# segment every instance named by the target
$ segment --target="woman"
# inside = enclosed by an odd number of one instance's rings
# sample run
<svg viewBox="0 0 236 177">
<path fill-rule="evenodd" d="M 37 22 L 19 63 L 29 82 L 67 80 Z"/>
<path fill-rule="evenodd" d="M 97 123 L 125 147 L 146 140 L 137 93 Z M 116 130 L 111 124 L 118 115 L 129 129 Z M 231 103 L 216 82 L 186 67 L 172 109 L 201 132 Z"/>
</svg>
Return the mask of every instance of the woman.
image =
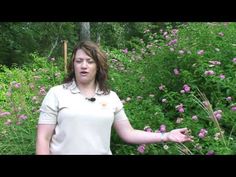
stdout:
<svg viewBox="0 0 236 177">
<path fill-rule="evenodd" d="M 181 142 L 192 141 L 191 137 L 187 136 L 187 128 L 175 129 L 166 133 L 156 133 L 133 129 L 124 111 L 122 103 L 116 93 L 108 89 L 107 84 L 108 72 L 108 68 L 106 55 L 102 52 L 96 44 L 90 41 L 83 41 L 77 45 L 73 51 L 72 60 L 68 70 L 68 77 L 65 79 L 64 84 L 52 87 L 48 92 L 43 101 L 40 110 L 40 115 L 38 124 L 36 150 L 36 154 L 112 154 L 110 147 L 111 128 L 114 127 L 121 139 L 128 143 L 139 144 L 155 143 L 164 141 Z"/>
</svg>

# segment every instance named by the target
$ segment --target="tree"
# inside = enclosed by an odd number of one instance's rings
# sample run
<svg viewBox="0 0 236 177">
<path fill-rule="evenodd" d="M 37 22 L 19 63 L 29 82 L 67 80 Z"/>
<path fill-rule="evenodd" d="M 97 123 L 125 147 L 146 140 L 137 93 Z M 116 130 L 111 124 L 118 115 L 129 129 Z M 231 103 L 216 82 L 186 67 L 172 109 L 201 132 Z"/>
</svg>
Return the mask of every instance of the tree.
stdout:
<svg viewBox="0 0 236 177">
<path fill-rule="evenodd" d="M 79 39 L 80 41 L 85 40 L 90 40 L 90 22 L 80 22 L 80 28 Z"/>
</svg>

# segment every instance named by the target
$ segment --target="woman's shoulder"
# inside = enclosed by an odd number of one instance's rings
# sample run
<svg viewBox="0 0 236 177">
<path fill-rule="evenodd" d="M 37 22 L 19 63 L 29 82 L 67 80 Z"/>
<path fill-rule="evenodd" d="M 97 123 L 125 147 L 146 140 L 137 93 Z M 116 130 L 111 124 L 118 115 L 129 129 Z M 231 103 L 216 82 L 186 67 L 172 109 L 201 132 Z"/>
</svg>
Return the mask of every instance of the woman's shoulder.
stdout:
<svg viewBox="0 0 236 177">
<path fill-rule="evenodd" d="M 118 94 L 114 91 L 110 90 L 109 96 L 110 95 L 112 97 L 118 97 Z"/>
<path fill-rule="evenodd" d="M 49 90 L 51 92 L 55 92 L 62 91 L 64 88 L 63 84 L 59 84 L 61 85 L 56 85 L 52 86 Z"/>
</svg>

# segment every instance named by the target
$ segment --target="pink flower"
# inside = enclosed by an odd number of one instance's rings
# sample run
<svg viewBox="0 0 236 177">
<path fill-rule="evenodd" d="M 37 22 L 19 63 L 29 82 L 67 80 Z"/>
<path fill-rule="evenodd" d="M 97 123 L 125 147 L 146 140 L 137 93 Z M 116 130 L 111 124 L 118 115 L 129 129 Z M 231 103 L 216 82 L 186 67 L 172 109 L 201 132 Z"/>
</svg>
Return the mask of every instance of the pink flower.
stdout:
<svg viewBox="0 0 236 177">
<path fill-rule="evenodd" d="M 192 120 L 198 120 L 198 117 L 195 115 L 193 115 L 192 118 Z"/>
<path fill-rule="evenodd" d="M 232 106 L 231 109 L 232 111 L 236 111 L 236 106 Z"/>
<path fill-rule="evenodd" d="M 177 104 L 176 109 L 179 110 L 177 111 L 181 113 L 184 112 L 183 104 L 182 103 L 178 105 Z"/>
<path fill-rule="evenodd" d="M 216 73 L 212 70 L 207 70 L 209 71 L 205 71 L 204 73 L 206 76 L 213 75 Z"/>
<path fill-rule="evenodd" d="M 0 112 L 0 117 L 5 117 L 3 116 L 11 115 L 11 113 L 9 112 Z"/>
<path fill-rule="evenodd" d="M 183 90 L 186 92 L 190 92 L 190 88 L 186 83 L 183 87 Z"/>
<path fill-rule="evenodd" d="M 215 155 L 214 151 L 209 151 L 205 154 L 208 155 Z"/>
<path fill-rule="evenodd" d="M 166 126 L 163 124 L 162 124 L 159 129 L 161 133 L 166 132 Z"/>
<path fill-rule="evenodd" d="M 145 144 L 141 144 L 143 145 L 139 145 L 137 149 L 137 151 L 143 154 L 145 150 Z"/>
<path fill-rule="evenodd" d="M 27 116 L 23 114 L 21 115 L 19 115 L 19 119 L 25 120 L 26 118 L 27 120 Z"/>
<path fill-rule="evenodd" d="M 21 87 L 21 84 L 16 82 L 17 81 L 13 81 L 11 84 L 14 86 L 12 87 L 19 88 Z"/>
<path fill-rule="evenodd" d="M 22 124 L 19 120 L 18 122 L 17 120 L 16 125 L 18 125 Z"/>
<path fill-rule="evenodd" d="M 144 129 L 144 131 L 148 132 L 152 132 L 152 128 L 151 130 L 150 126 L 145 126 Z"/>
<path fill-rule="evenodd" d="M 177 75 L 181 74 L 180 73 L 178 69 L 176 67 L 174 70 L 174 74 Z"/>
<path fill-rule="evenodd" d="M 201 129 L 198 135 L 200 138 L 204 138 L 208 132 L 207 131 L 206 129 Z"/>
<path fill-rule="evenodd" d="M 232 100 L 232 96 L 231 98 L 230 96 L 226 98 L 227 101 L 231 101 Z"/>
<path fill-rule="evenodd" d="M 176 35 L 176 33 L 180 30 L 176 29 L 172 29 L 171 33 L 174 35 Z"/>
<path fill-rule="evenodd" d="M 163 90 L 162 91 L 165 89 L 165 85 L 161 84 L 159 87 L 159 90 Z"/>
<path fill-rule="evenodd" d="M 180 108 L 177 110 L 181 113 L 185 112 L 184 111 L 184 108 L 182 108 L 184 107 Z"/>
<path fill-rule="evenodd" d="M 200 50 L 196 53 L 199 55 L 203 55 L 205 53 L 204 50 Z"/>
<path fill-rule="evenodd" d="M 204 134 L 200 132 L 198 135 L 200 138 L 204 138 L 206 136 Z"/>
<path fill-rule="evenodd" d="M 219 61 L 210 61 L 208 62 L 214 65 L 220 65 L 222 63 Z"/>
<path fill-rule="evenodd" d="M 165 32 L 164 31 L 163 36 L 166 36 L 168 33 L 169 32 Z"/>
<path fill-rule="evenodd" d="M 175 39 L 171 40 L 168 44 L 168 46 L 169 46 L 173 45 L 177 43 L 177 39 Z"/>
<path fill-rule="evenodd" d="M 233 61 L 235 64 L 236 62 L 236 58 L 233 58 L 232 62 Z"/>
<path fill-rule="evenodd" d="M 217 120 L 220 120 L 222 116 L 220 113 L 217 113 L 213 116 L 215 116 Z"/>
<path fill-rule="evenodd" d="M 4 123 L 5 125 L 9 125 L 13 122 L 9 119 L 5 122 Z"/>
<path fill-rule="evenodd" d="M 224 74 L 220 74 L 220 76 L 218 76 L 222 79 L 225 79 L 225 75 Z"/>
<path fill-rule="evenodd" d="M 128 53 L 128 49 L 127 48 L 121 51 L 124 53 L 127 54 Z"/>
<path fill-rule="evenodd" d="M 208 108 L 212 105 L 208 102 L 210 101 L 203 101 L 204 106 Z"/>
<path fill-rule="evenodd" d="M 42 95 L 46 95 L 46 91 L 44 86 L 40 87 L 40 89 L 39 94 Z"/>
</svg>

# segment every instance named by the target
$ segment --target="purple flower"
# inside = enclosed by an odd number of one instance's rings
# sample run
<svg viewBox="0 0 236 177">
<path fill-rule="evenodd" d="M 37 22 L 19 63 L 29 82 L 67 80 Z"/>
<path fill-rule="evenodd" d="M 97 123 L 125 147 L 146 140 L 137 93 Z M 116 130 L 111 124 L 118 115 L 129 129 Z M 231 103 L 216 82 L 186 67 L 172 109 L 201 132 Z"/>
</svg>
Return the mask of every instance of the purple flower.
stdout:
<svg viewBox="0 0 236 177">
<path fill-rule="evenodd" d="M 26 118 L 27 120 L 27 116 L 23 114 L 21 115 L 19 115 L 19 119 L 25 120 Z"/>
<path fill-rule="evenodd" d="M 225 75 L 224 74 L 220 74 L 220 76 L 218 76 L 222 79 L 225 79 Z"/>
<path fill-rule="evenodd" d="M 207 70 L 209 71 L 205 71 L 204 73 L 206 76 L 213 75 L 216 73 L 212 70 Z"/>
<path fill-rule="evenodd" d="M 162 91 L 165 89 L 165 85 L 161 84 L 159 87 L 159 90 L 163 90 Z"/>
<path fill-rule="evenodd" d="M 232 111 L 236 111 L 236 106 L 232 106 L 231 109 Z"/>
<path fill-rule="evenodd" d="M 127 54 L 128 53 L 128 49 L 127 48 L 121 51 L 124 53 Z"/>
<path fill-rule="evenodd" d="M 11 115 L 11 113 L 9 112 L 0 112 L 0 117 L 5 117 L 3 116 Z"/>
<path fill-rule="evenodd" d="M 144 129 L 144 131 L 148 132 L 152 132 L 152 130 L 149 126 L 145 126 Z"/>
<path fill-rule="evenodd" d="M 139 145 L 137 149 L 137 151 L 143 154 L 145 150 L 145 144 L 141 144 L 143 145 Z"/>
<path fill-rule="evenodd" d="M 162 124 L 159 129 L 161 133 L 166 132 L 166 126 L 163 124 Z"/>
<path fill-rule="evenodd" d="M 190 92 L 190 88 L 186 83 L 183 87 L 183 90 L 186 92 Z"/>
<path fill-rule="evenodd" d="M 181 113 L 184 112 L 183 104 L 182 103 L 178 105 L 177 104 L 176 109 L 179 110 L 177 111 Z"/>
<path fill-rule="evenodd" d="M 195 115 L 193 115 L 192 118 L 192 120 L 198 120 L 198 117 Z"/>
<path fill-rule="evenodd" d="M 231 101 L 232 100 L 232 96 L 231 98 L 230 96 L 226 98 L 227 101 Z"/>
<path fill-rule="evenodd" d="M 199 55 L 203 55 L 204 54 L 204 50 L 200 50 L 196 53 Z"/>
<path fill-rule="evenodd" d="M 215 115 L 216 119 L 219 120 L 221 119 L 222 115 L 218 113 L 216 114 Z"/>
<path fill-rule="evenodd" d="M 13 123 L 12 122 L 9 118 L 6 122 L 4 122 L 5 125 L 9 125 Z"/>
<path fill-rule="evenodd" d="M 235 64 L 236 62 L 236 58 L 233 58 L 232 62 L 233 61 Z"/>
<path fill-rule="evenodd" d="M 184 108 L 182 107 L 177 110 L 181 113 L 185 112 L 184 111 Z"/>
<path fill-rule="evenodd" d="M 198 135 L 200 138 L 204 138 L 206 136 L 207 132 L 207 130 L 202 128 L 199 133 Z"/>
<path fill-rule="evenodd" d="M 219 61 L 210 61 L 208 62 L 214 65 L 220 65 L 222 63 Z"/>
<path fill-rule="evenodd" d="M 180 73 L 178 69 L 176 67 L 174 70 L 174 74 L 177 75 L 181 74 Z"/>
<path fill-rule="evenodd" d="M 214 151 L 211 150 L 207 152 L 206 155 L 215 155 Z"/>
</svg>

